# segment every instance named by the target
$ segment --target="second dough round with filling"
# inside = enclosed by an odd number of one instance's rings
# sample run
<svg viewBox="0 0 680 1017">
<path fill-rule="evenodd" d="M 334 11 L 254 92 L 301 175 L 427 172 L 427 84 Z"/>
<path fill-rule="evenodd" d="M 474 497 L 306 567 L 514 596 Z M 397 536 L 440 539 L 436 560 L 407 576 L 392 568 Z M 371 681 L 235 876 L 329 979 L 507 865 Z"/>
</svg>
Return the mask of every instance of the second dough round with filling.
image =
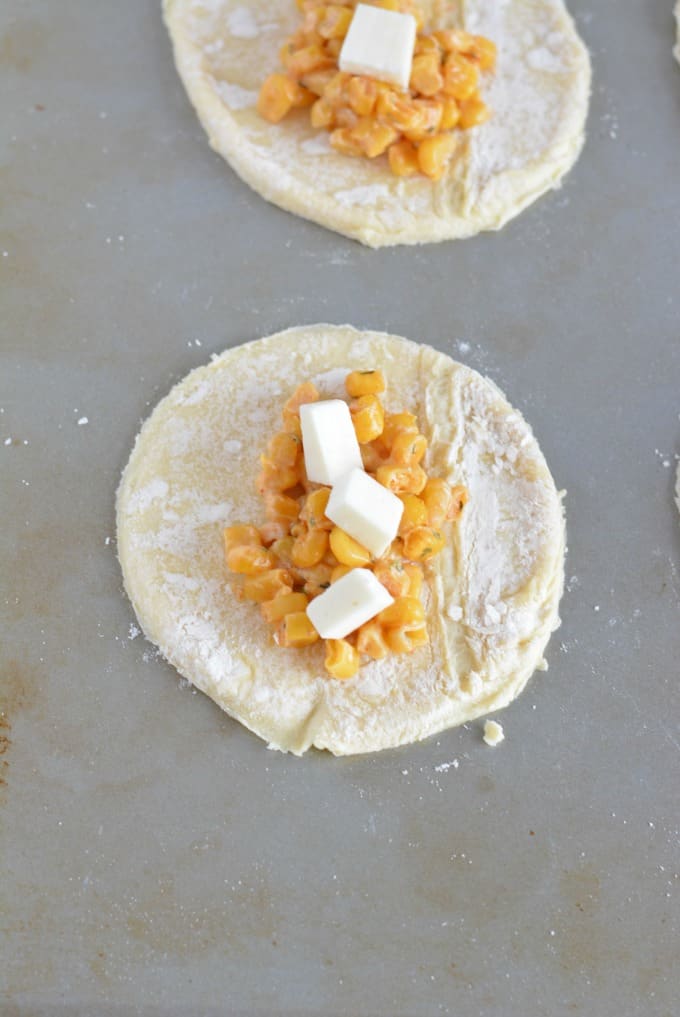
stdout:
<svg viewBox="0 0 680 1017">
<path fill-rule="evenodd" d="M 192 372 L 162 400 L 143 427 L 121 481 L 117 503 L 119 553 L 126 588 L 144 632 L 185 677 L 273 747 L 301 754 L 312 745 L 340 755 L 372 751 L 411 742 L 504 706 L 517 696 L 540 663 L 551 632 L 556 627 L 563 582 L 564 524 L 561 500 L 531 429 L 492 382 L 430 347 L 382 333 L 358 331 L 348 326 L 319 325 L 293 329 L 235 348 Z M 238 601 L 231 590 L 222 552 L 221 528 L 237 522 L 262 520 L 262 507 L 255 489 L 260 453 L 280 424 L 281 407 L 301 381 L 312 380 L 324 398 L 340 398 L 348 371 L 380 368 L 387 379 L 386 408 L 391 411 L 412 410 L 428 443 L 427 470 L 467 489 L 470 499 L 444 550 L 429 568 L 424 600 L 430 642 L 411 653 L 368 662 L 348 681 L 331 680 L 324 670 L 323 646 L 317 644 L 302 650 L 279 648 L 254 603 Z"/>
</svg>

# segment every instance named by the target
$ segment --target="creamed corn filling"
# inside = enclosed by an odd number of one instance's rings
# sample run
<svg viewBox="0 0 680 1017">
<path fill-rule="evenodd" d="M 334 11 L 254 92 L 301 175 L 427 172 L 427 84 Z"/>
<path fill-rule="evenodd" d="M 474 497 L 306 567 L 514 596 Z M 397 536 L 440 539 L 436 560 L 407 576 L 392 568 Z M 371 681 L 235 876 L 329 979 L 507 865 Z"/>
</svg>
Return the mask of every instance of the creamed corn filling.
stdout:
<svg viewBox="0 0 680 1017">
<path fill-rule="evenodd" d="M 381 371 L 351 371 L 345 381 L 351 416 L 366 472 L 396 495 L 404 505 L 397 536 L 383 555 L 375 559 L 367 549 L 324 515 L 332 488 L 312 483 L 306 477 L 299 413 L 301 405 L 320 400 L 318 390 L 308 381 L 298 387 L 283 407 L 283 428 L 272 437 L 262 458 L 256 485 L 264 503 L 266 522 L 258 528 L 250 523 L 237 523 L 224 529 L 224 552 L 228 570 L 241 577 L 235 586 L 236 596 L 259 604 L 264 619 L 274 627 L 274 642 L 283 647 L 307 647 L 320 639 L 305 610 L 310 601 L 355 567 L 370 569 L 395 601 L 344 639 L 326 639 L 325 667 L 329 675 L 342 680 L 355 675 L 364 659 L 380 659 L 391 653 L 409 653 L 429 641 L 421 595 L 424 579 L 423 567 L 445 547 L 444 526 L 459 519 L 468 497 L 466 488 L 429 475 L 422 466 L 428 442 L 419 429 L 417 417 L 410 412 L 386 413 L 379 395 L 386 389 Z"/>
</svg>

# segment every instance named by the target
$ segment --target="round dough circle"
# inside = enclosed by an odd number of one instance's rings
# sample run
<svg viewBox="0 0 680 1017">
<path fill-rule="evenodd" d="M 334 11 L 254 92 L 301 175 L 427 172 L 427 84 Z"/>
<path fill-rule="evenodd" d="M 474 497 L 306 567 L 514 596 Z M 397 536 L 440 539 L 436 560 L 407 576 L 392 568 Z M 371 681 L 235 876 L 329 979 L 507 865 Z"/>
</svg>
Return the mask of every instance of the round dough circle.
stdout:
<svg viewBox="0 0 680 1017">
<path fill-rule="evenodd" d="M 590 58 L 561 0 L 468 0 L 451 3 L 429 0 L 422 4 L 433 26 L 459 26 L 494 39 L 499 51 L 497 70 L 485 83 L 484 94 L 495 114 L 485 126 L 459 134 L 457 155 L 444 177 L 435 184 L 420 176 L 406 179 L 392 176 L 385 156 L 374 160 L 349 158 L 330 149 L 327 132 L 311 129 L 308 110 L 300 110 L 275 126 L 264 121 L 254 109 L 259 88 L 266 75 L 278 69 L 279 47 L 299 22 L 299 10 L 293 0 L 164 0 L 165 19 L 173 42 L 177 68 L 212 145 L 253 189 L 278 206 L 374 247 L 430 242 L 466 237 L 483 230 L 497 229 L 561 180 L 582 149 L 590 89 Z"/>
<path fill-rule="evenodd" d="M 558 604 L 563 587 L 564 522 L 560 497 L 530 427 L 492 382 L 430 347 L 382 333 L 358 331 L 348 326 L 318 325 L 293 329 L 231 349 L 188 375 L 158 405 L 140 431 L 116 498 L 118 548 L 125 586 L 145 634 L 185 677 L 273 747 L 300 754 L 313 745 L 338 755 L 367 752 L 415 741 L 506 705 L 517 696 L 540 662 L 551 631 L 558 625 Z M 425 596 L 430 643 L 413 653 L 367 663 L 353 680 L 333 681 L 324 674 L 322 642 L 302 651 L 277 648 L 256 606 L 234 598 L 223 561 L 221 531 L 226 524 L 264 519 L 254 481 L 261 451 L 280 424 L 281 406 L 301 380 L 312 379 L 324 397 L 342 397 L 348 371 L 382 368 L 388 381 L 387 409 L 415 411 L 429 443 L 427 466 L 432 473 L 466 485 L 470 496 L 461 520 L 431 570 Z"/>
</svg>

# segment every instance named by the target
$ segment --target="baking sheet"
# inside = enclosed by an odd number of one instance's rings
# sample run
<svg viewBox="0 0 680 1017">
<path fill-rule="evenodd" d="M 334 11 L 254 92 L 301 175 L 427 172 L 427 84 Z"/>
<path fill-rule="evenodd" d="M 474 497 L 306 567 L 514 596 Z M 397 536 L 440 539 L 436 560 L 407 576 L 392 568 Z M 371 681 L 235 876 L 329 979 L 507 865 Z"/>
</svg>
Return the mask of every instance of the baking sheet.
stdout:
<svg viewBox="0 0 680 1017">
<path fill-rule="evenodd" d="M 671 491 L 680 438 L 680 69 L 673 63 L 671 2 L 573 0 L 571 7 L 594 58 L 595 81 L 587 148 L 562 190 L 546 197 L 498 234 L 449 245 L 373 252 L 268 206 L 211 153 L 177 79 L 156 1 L 5 0 L 0 9 L 0 551 L 2 558 L 0 710 L 1 1011 L 4 1015 L 385 1015 L 675 1017 L 679 1008 L 680 526 Z M 549 667 L 501 717 L 507 740 L 494 751 L 482 744 L 480 722 L 402 750 L 341 760 L 317 753 L 300 760 L 273 752 L 183 683 L 138 634 L 115 559 L 113 495 L 139 423 L 175 380 L 226 347 L 291 325 L 325 320 L 383 329 L 428 342 L 490 375 L 529 418 L 567 500 L 569 548 L 562 626 L 549 645 Z"/>
</svg>

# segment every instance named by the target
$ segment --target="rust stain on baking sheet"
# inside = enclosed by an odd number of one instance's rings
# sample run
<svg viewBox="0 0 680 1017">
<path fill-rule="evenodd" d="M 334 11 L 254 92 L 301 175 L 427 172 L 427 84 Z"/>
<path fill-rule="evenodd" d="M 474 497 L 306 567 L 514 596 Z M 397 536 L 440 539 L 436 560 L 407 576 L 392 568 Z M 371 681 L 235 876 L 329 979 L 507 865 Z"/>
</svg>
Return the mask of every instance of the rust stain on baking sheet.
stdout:
<svg viewBox="0 0 680 1017">
<path fill-rule="evenodd" d="M 166 875 L 160 877 L 153 893 L 140 899 L 126 909 L 126 926 L 131 939 L 155 952 L 169 953 L 184 957 L 199 955 L 216 947 L 228 946 L 233 950 L 241 943 L 252 943 L 253 939 L 272 940 L 276 931 L 276 917 L 270 888 L 262 872 L 248 874 L 241 882 L 228 889 L 221 901 L 182 901 L 174 876 Z"/>
<path fill-rule="evenodd" d="M 20 72 L 25 72 L 31 69 L 42 52 L 46 41 L 47 31 L 43 25 L 28 19 L 24 19 L 13 22 L 0 39 L 0 64 Z"/>
<path fill-rule="evenodd" d="M 10 620 L 19 621 L 28 616 L 32 619 L 62 614 L 64 600 L 57 595 L 63 585 L 65 576 L 64 563 L 75 550 L 82 536 L 75 528 L 68 529 L 61 524 L 33 528 L 16 547 L 5 571 L 11 582 L 10 589 L 12 595 L 6 609 Z M 59 549 L 59 553 L 55 553 L 55 548 Z"/>
<path fill-rule="evenodd" d="M 561 893 L 569 903 L 583 914 L 593 914 L 596 910 L 599 903 L 600 893 L 600 879 L 588 865 L 576 870 L 565 870 L 560 879 L 560 887 Z"/>
<path fill-rule="evenodd" d="M 23 665 L 17 660 L 11 659 L 0 669 L 0 804 L 4 801 L 9 775 L 9 751 L 12 744 L 12 719 L 17 711 L 32 706 L 35 701 L 38 680 L 36 670 L 27 665 Z"/>
<path fill-rule="evenodd" d="M 606 972 L 619 968 L 623 969 L 632 962 L 632 952 L 618 942 L 615 931 L 600 913 L 600 877 L 590 864 L 584 864 L 572 869 L 563 871 L 559 877 L 559 898 L 562 903 L 549 920 L 556 930 L 554 944 L 560 967 L 571 976 L 586 977 L 593 984 L 603 984 L 606 979 Z"/>
</svg>

